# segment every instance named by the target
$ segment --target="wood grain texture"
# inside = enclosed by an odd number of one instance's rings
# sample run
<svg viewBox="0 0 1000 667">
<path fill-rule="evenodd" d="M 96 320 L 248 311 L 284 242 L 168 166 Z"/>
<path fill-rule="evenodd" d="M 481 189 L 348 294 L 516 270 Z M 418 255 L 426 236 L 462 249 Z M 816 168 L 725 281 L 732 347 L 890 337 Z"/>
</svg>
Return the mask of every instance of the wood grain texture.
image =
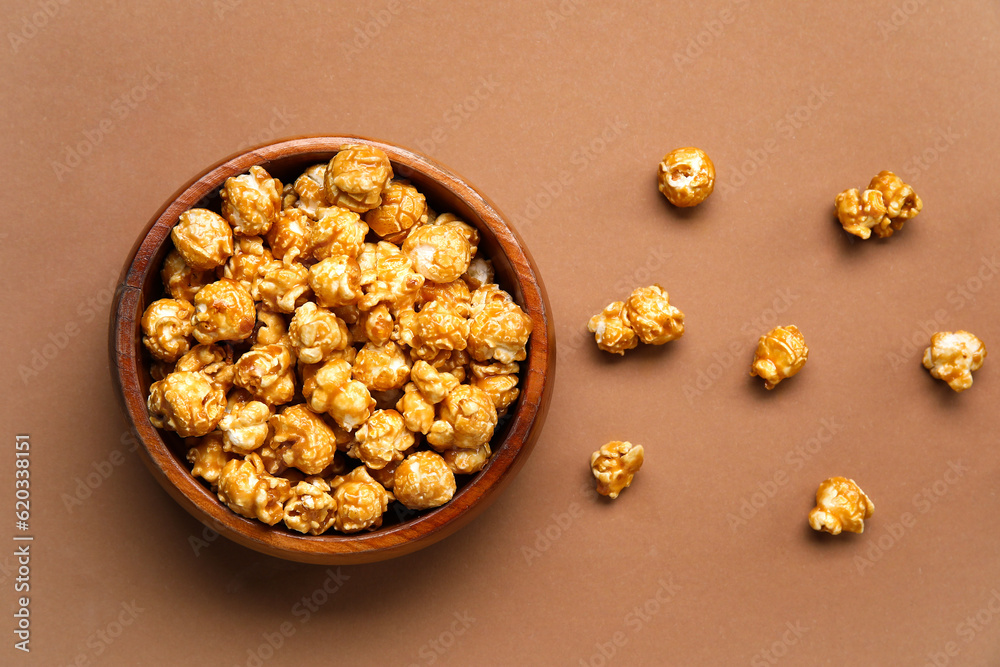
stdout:
<svg viewBox="0 0 1000 667">
<path fill-rule="evenodd" d="M 465 525 L 486 508 L 516 475 L 534 447 L 550 402 L 555 372 L 555 339 L 550 307 L 536 267 L 522 240 L 491 201 L 458 176 L 426 158 L 399 147 L 359 137 L 304 137 L 260 147 L 227 159 L 191 182 L 168 202 L 140 236 L 124 268 L 112 307 L 109 338 L 112 379 L 118 390 L 124 416 L 141 444 L 142 460 L 162 487 L 193 516 L 232 540 L 266 554 L 292 560 L 323 564 L 343 564 L 378 561 L 406 554 L 439 541 Z M 219 502 L 214 494 L 191 475 L 182 457 L 179 438 L 156 430 L 148 419 L 146 400 L 152 380 L 148 371 L 149 358 L 141 343 L 140 318 L 147 304 L 162 296 L 159 269 L 171 245 L 168 234 L 182 212 L 198 205 L 218 210 L 218 192 L 226 178 L 246 172 L 253 165 L 260 165 L 284 182 L 314 163 L 329 161 L 344 145 L 361 143 L 377 147 L 389 155 L 396 177 L 410 180 L 439 212 L 452 212 L 480 230 L 480 253 L 493 260 L 497 282 L 509 291 L 533 321 L 533 330 L 521 371 L 521 394 L 507 424 L 494 435 L 494 453 L 487 466 L 457 491 L 450 503 L 411 519 L 366 534 L 309 536 L 239 517 Z"/>
</svg>

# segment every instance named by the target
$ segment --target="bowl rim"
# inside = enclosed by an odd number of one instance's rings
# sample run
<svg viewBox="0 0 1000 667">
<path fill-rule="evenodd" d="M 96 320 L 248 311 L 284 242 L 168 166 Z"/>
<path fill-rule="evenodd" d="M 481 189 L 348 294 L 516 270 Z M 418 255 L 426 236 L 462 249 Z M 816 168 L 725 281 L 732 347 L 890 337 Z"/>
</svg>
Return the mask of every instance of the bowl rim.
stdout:
<svg viewBox="0 0 1000 667">
<path fill-rule="evenodd" d="M 232 540 L 263 553 L 287 559 L 324 564 L 344 564 L 389 559 L 431 545 L 467 524 L 496 498 L 521 468 L 534 446 L 550 402 L 555 372 L 555 334 L 547 296 L 536 266 L 519 234 L 493 203 L 466 180 L 435 161 L 401 146 L 354 135 L 315 135 L 282 140 L 258 146 L 221 160 L 189 181 L 167 200 L 142 231 L 124 266 L 112 304 L 109 334 L 110 369 L 122 412 L 139 443 L 143 461 L 162 487 L 196 519 Z M 314 162 L 327 161 L 339 150 L 354 143 L 377 147 L 388 155 L 397 178 L 420 174 L 465 203 L 479 220 L 466 220 L 484 233 L 484 225 L 512 267 L 523 302 L 518 301 L 533 323 L 527 356 L 521 366 L 521 392 L 504 439 L 482 471 L 460 489 L 449 503 L 397 524 L 367 533 L 310 535 L 293 534 L 238 515 L 227 508 L 189 472 L 149 420 L 140 379 L 137 333 L 145 282 L 150 273 L 160 274 L 153 261 L 181 212 L 197 206 L 218 190 L 227 177 L 246 173 L 251 166 L 292 158 L 308 162 L 308 155 L 316 154 Z"/>
</svg>

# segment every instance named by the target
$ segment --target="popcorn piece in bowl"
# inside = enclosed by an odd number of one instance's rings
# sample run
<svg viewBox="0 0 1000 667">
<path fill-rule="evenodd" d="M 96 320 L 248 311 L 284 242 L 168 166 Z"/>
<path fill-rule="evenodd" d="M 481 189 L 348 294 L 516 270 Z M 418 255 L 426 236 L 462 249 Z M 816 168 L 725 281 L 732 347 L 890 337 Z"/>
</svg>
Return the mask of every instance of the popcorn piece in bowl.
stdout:
<svg viewBox="0 0 1000 667">
<path fill-rule="evenodd" d="M 421 223 L 421 219 L 425 217 L 427 210 L 425 197 L 406 180 L 393 180 L 383 191 L 381 204 L 376 208 L 369 210 L 365 215 L 365 221 L 373 232 L 381 238 L 394 243 L 402 242 L 410 230 Z"/>
<path fill-rule="evenodd" d="M 318 216 L 320 208 L 326 207 L 329 203 L 326 197 L 324 183 L 327 164 L 323 163 L 313 165 L 305 170 L 293 183 L 292 190 L 295 196 L 295 206 L 314 219 Z"/>
<path fill-rule="evenodd" d="M 234 280 L 224 278 L 202 288 L 195 296 L 194 307 L 195 311 L 192 320 L 194 327 L 193 334 L 199 343 L 214 343 L 220 341 L 239 341 L 247 338 L 252 334 L 256 319 L 256 311 L 254 299 L 248 290 L 240 283 Z"/>
<path fill-rule="evenodd" d="M 225 466 L 231 458 L 224 449 L 222 435 L 216 431 L 199 438 L 191 438 L 185 442 L 190 445 L 185 459 L 192 465 L 192 475 L 204 479 L 214 489 Z"/>
<path fill-rule="evenodd" d="M 174 362 L 189 350 L 193 331 L 191 320 L 195 310 L 191 303 L 182 299 L 161 299 L 155 301 L 146 308 L 141 319 L 141 325 L 143 333 L 143 344 L 153 357 L 164 362 Z"/>
<path fill-rule="evenodd" d="M 315 412 L 329 414 L 341 428 L 352 431 L 368 421 L 375 404 L 368 389 L 362 382 L 351 379 L 352 368 L 349 361 L 342 359 L 332 359 L 321 366 L 304 367 L 302 391 L 307 402 Z"/>
<path fill-rule="evenodd" d="M 305 303 L 309 295 L 309 270 L 303 265 L 297 262 L 287 263 L 275 261 L 263 268 L 263 273 L 259 288 L 259 294 L 262 304 L 268 309 L 284 313 L 292 313 L 299 306 Z"/>
<path fill-rule="evenodd" d="M 615 301 L 604 308 L 602 312 L 592 317 L 588 323 L 588 330 L 595 335 L 595 340 L 600 350 L 614 354 L 624 355 L 625 351 L 635 348 L 639 341 L 637 334 L 632 328 L 625 311 L 625 303 L 621 301 Z"/>
<path fill-rule="evenodd" d="M 293 208 L 283 210 L 267 233 L 266 239 L 273 257 L 286 263 L 301 262 L 306 261 L 312 258 L 312 224 L 306 212 L 300 209 Z"/>
<path fill-rule="evenodd" d="M 344 533 L 352 533 L 380 528 L 382 522 L 382 517 L 388 507 L 388 502 L 394 497 L 387 492 L 383 486 L 373 479 L 364 466 L 359 466 L 346 475 L 335 477 L 330 482 L 337 508 L 333 526 L 337 530 Z"/>
<path fill-rule="evenodd" d="M 186 211 L 180 215 L 178 222 L 170 232 L 175 248 L 188 266 L 195 270 L 207 271 L 221 266 L 233 252 L 233 230 L 223 217 L 209 210 L 197 208 Z"/>
<path fill-rule="evenodd" d="M 532 332 L 532 321 L 514 301 L 510 295 L 494 284 L 488 284 L 473 292 L 471 308 L 472 317 L 469 330 L 468 349 L 472 358 L 478 361 L 494 360 L 504 363 L 526 359 L 526 345 Z"/>
<path fill-rule="evenodd" d="M 177 371 L 202 372 L 212 384 L 226 392 L 232 387 L 235 377 L 235 369 L 232 362 L 232 350 L 228 345 L 200 344 L 195 346 L 177 361 L 173 370 Z"/>
<path fill-rule="evenodd" d="M 364 240 L 369 228 L 355 212 L 339 207 L 332 207 L 320 210 L 320 217 L 310 226 L 309 243 L 314 258 L 320 260 L 337 255 L 344 255 L 357 259 L 364 248 Z"/>
<path fill-rule="evenodd" d="M 460 385 L 449 393 L 440 405 L 438 420 L 434 422 L 427 436 L 427 442 L 438 451 L 451 448 L 476 449 L 489 442 L 498 421 L 498 416 L 493 402 L 489 395 L 479 388 L 469 385 Z"/>
<path fill-rule="evenodd" d="M 985 344 L 974 334 L 961 330 L 956 332 L 937 332 L 931 338 L 931 345 L 925 349 L 922 362 L 934 378 L 944 381 L 957 393 L 972 387 L 973 382 L 972 372 L 980 369 L 987 355 Z"/>
<path fill-rule="evenodd" d="M 308 281 L 315 295 L 318 304 L 330 308 L 349 305 L 357 303 L 361 296 L 360 269 L 356 260 L 346 255 L 331 255 L 310 267 Z"/>
<path fill-rule="evenodd" d="M 387 391 L 401 388 L 408 382 L 411 367 L 408 355 L 395 342 L 389 341 L 384 345 L 378 346 L 368 343 L 358 352 L 353 369 L 353 378 L 360 381 L 371 391 Z"/>
<path fill-rule="evenodd" d="M 270 433 L 269 420 L 273 413 L 273 408 L 262 402 L 248 399 L 248 395 L 241 400 L 232 402 L 227 412 L 218 423 L 218 428 L 221 434 L 223 450 L 244 456 L 258 449 L 264 445 Z"/>
<path fill-rule="evenodd" d="M 214 430 L 224 414 L 226 403 L 225 391 L 215 386 L 202 372 L 172 372 L 165 379 L 152 383 L 147 404 L 151 423 L 156 427 L 177 432 L 182 437 L 198 437 L 203 436 Z"/>
<path fill-rule="evenodd" d="M 461 350 L 466 349 L 471 329 L 468 317 L 470 310 L 468 304 L 456 303 L 446 300 L 435 300 L 423 305 L 418 312 L 411 309 L 400 312 L 396 332 L 397 340 L 411 348 L 413 356 L 422 359 L 433 359 L 440 351 Z"/>
<path fill-rule="evenodd" d="M 288 328 L 289 339 L 300 363 L 312 364 L 319 363 L 331 357 L 334 352 L 346 348 L 351 342 L 346 323 L 328 310 L 320 307 L 312 302 L 308 302 L 297 308 Z"/>
<path fill-rule="evenodd" d="M 459 448 L 447 449 L 440 452 L 442 457 L 451 471 L 455 474 L 473 474 L 482 469 L 489 460 L 491 455 L 491 450 L 489 444 L 485 444 L 476 449 L 463 449 Z"/>
<path fill-rule="evenodd" d="M 319 535 L 327 531 L 334 523 L 336 516 L 336 502 L 330 492 L 331 488 L 325 480 L 319 477 L 311 477 L 297 483 L 291 490 L 291 496 L 284 505 L 284 522 L 287 527 L 304 534 Z"/>
<path fill-rule="evenodd" d="M 420 391 L 415 383 L 411 382 L 405 385 L 404 393 L 395 406 L 397 411 L 402 415 L 406 428 L 413 433 L 428 433 L 435 419 L 435 405 Z"/>
<path fill-rule="evenodd" d="M 247 390 L 256 398 L 270 405 L 281 405 L 292 400 L 295 393 L 295 378 L 294 367 L 295 361 L 292 350 L 288 345 L 280 344 L 256 345 L 242 355 L 235 363 L 235 384 Z"/>
<path fill-rule="evenodd" d="M 270 250 L 264 246 L 263 240 L 258 236 L 250 237 L 237 237 L 234 246 L 234 252 L 223 267 L 223 278 L 235 280 L 243 285 L 255 300 L 260 300 L 259 289 L 265 267 L 269 266 L 274 260 Z"/>
<path fill-rule="evenodd" d="M 471 247 L 467 237 L 458 226 L 444 224 L 423 225 L 410 233 L 403 242 L 402 250 L 413 263 L 414 269 L 428 280 L 438 283 L 449 283 L 459 279 L 468 269 L 471 259 Z"/>
<path fill-rule="evenodd" d="M 451 500 L 456 490 L 454 474 L 442 456 L 435 452 L 424 450 L 410 455 L 397 466 L 394 473 L 393 492 L 397 500 L 409 509 L 420 510 L 438 507 Z"/>
<path fill-rule="evenodd" d="M 269 423 L 274 432 L 269 445 L 277 452 L 285 466 L 297 468 L 308 475 L 318 475 L 333 462 L 336 446 L 336 436 L 330 427 L 315 413 L 310 410 L 303 404 L 297 404 L 285 408 L 281 413 L 270 417 Z"/>
<path fill-rule="evenodd" d="M 853 480 L 842 477 L 832 477 L 821 483 L 816 494 L 816 506 L 810 511 L 808 519 L 810 525 L 814 530 L 827 532 L 836 536 L 843 531 L 862 533 L 864 529 L 864 520 L 872 516 L 875 505 Z"/>
<path fill-rule="evenodd" d="M 198 290 L 216 279 L 212 270 L 197 270 L 188 265 L 179 251 L 175 248 L 169 252 L 164 261 L 161 271 L 161 279 L 167 291 L 172 298 L 192 302 Z"/>
<path fill-rule="evenodd" d="M 381 149 L 365 145 L 353 145 L 345 148 L 336 154 L 327 167 L 325 174 L 325 192 L 327 200 L 332 204 L 359 213 L 374 209 L 380 205 L 383 191 L 394 174 L 389 159 Z"/>
<path fill-rule="evenodd" d="M 715 172 L 714 164 L 704 151 L 693 147 L 677 148 L 667 154 L 660 163 L 658 172 L 659 190 L 675 207 L 691 207 L 701 203 L 711 194 L 714 188 Z"/>
<path fill-rule="evenodd" d="M 281 199 L 280 194 L 283 188 L 280 182 L 272 178 L 264 168 L 255 165 L 251 167 L 249 173 L 233 177 L 227 179 L 220 193 L 222 200 L 222 215 L 231 224 L 235 234 L 243 236 L 257 236 L 267 233 L 276 219 L 281 208 Z"/>
<path fill-rule="evenodd" d="M 413 365 L 411 371 L 411 378 L 416 387 L 427 400 L 433 404 L 439 403 L 454 389 L 460 384 L 460 379 L 448 372 L 439 370 L 426 361 L 418 360 Z"/>
<path fill-rule="evenodd" d="M 765 381 L 765 388 L 770 390 L 783 380 L 793 376 L 799 372 L 807 361 L 809 350 L 801 333 L 795 325 L 776 327 L 759 339 L 750 374 L 752 376 L 761 376 Z"/>
<path fill-rule="evenodd" d="M 403 453 L 415 444 L 414 434 L 406 428 L 403 417 L 395 410 L 377 410 L 356 433 L 357 443 L 348 454 L 353 457 L 358 458 L 370 469 L 380 469 L 392 463 L 403 459 Z"/>
<path fill-rule="evenodd" d="M 218 479 L 218 499 L 239 515 L 249 518 L 255 518 L 269 525 L 274 525 L 282 521 L 285 515 L 284 504 L 291 498 L 291 485 L 288 479 L 273 476 L 267 473 L 259 456 L 255 453 L 250 455 L 245 459 L 233 459 L 226 464 Z"/>
<path fill-rule="evenodd" d="M 592 472 L 597 482 L 597 492 L 612 499 L 617 498 L 621 491 L 630 486 L 636 473 L 643 464 L 644 456 L 643 446 L 636 446 L 626 441 L 613 441 L 604 445 L 592 454 L 590 462 Z"/>
</svg>

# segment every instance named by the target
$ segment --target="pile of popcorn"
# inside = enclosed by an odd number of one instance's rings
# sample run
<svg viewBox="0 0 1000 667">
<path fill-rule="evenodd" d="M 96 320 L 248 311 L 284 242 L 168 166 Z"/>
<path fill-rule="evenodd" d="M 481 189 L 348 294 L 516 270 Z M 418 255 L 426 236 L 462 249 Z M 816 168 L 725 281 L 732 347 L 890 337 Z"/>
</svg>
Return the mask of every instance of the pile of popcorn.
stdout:
<svg viewBox="0 0 1000 667">
<path fill-rule="evenodd" d="M 148 409 L 152 424 L 182 436 L 192 468 L 236 514 L 316 536 L 332 529 L 345 533 L 377 529 L 392 501 L 417 511 L 446 504 L 456 491 L 456 476 L 478 473 L 491 457 L 490 442 L 498 422 L 518 397 L 518 362 L 524 360 L 533 323 L 507 292 L 494 283 L 491 261 L 478 255 L 479 231 L 450 213 L 435 215 L 420 192 L 405 180 L 394 180 L 389 158 L 378 148 L 358 145 L 344 148 L 327 164 L 315 164 L 286 186 L 258 166 L 225 181 L 220 214 L 200 207 L 183 212 L 171 234 L 174 247 L 164 261 L 161 274 L 167 297 L 151 303 L 142 316 L 143 343 L 153 358 Z"/>
</svg>

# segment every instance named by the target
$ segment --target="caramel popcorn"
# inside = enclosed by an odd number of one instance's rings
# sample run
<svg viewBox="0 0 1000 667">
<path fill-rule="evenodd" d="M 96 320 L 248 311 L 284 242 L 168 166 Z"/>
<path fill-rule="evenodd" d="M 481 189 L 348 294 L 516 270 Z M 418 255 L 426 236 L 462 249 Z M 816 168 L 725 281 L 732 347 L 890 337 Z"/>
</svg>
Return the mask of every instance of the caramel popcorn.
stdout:
<svg viewBox="0 0 1000 667">
<path fill-rule="evenodd" d="M 691 207 L 701 203 L 711 194 L 714 188 L 715 172 L 714 164 L 703 150 L 692 147 L 674 149 L 664 157 L 659 166 L 658 178 L 660 192 L 676 207 Z"/>
<path fill-rule="evenodd" d="M 835 203 L 838 218 L 844 229 L 848 232 L 863 239 L 869 239 L 872 229 L 880 225 L 884 218 L 886 212 L 881 193 L 875 190 L 865 190 L 863 194 L 856 188 L 852 188 L 837 195 Z"/>
<path fill-rule="evenodd" d="M 282 261 L 287 264 L 306 261 L 312 258 L 312 224 L 305 211 L 298 209 L 284 209 L 266 234 L 266 239 L 274 258 Z"/>
<path fill-rule="evenodd" d="M 890 171 L 881 171 L 870 183 L 868 188 L 863 193 L 856 189 L 849 189 L 837 195 L 835 203 L 838 219 L 846 231 L 863 239 L 868 239 L 873 231 L 879 238 L 886 238 L 902 228 L 905 221 L 917 215 L 922 208 L 922 202 L 911 187 Z"/>
<path fill-rule="evenodd" d="M 387 306 L 383 303 L 377 305 L 370 310 L 359 314 L 358 324 L 359 324 L 357 340 L 371 343 L 377 346 L 385 345 L 392 337 L 395 327 L 395 322 Z"/>
<path fill-rule="evenodd" d="M 589 331 L 595 334 L 595 339 L 598 346 L 603 351 L 615 354 L 624 355 L 625 351 L 635 348 L 638 344 L 638 338 L 636 333 L 632 328 L 625 311 L 625 303 L 621 301 L 615 301 L 610 304 L 599 314 L 594 316 L 589 320 L 588 327 Z"/>
<path fill-rule="evenodd" d="M 191 318 L 194 313 L 194 307 L 188 301 L 181 299 L 161 299 L 154 302 L 147 307 L 141 319 L 141 325 L 143 333 L 143 344 L 154 358 L 167 362 L 174 362 L 190 348 L 190 339 L 193 333 Z"/>
<path fill-rule="evenodd" d="M 259 288 L 265 267 L 269 266 L 274 260 L 270 250 L 264 246 L 263 241 L 258 235 L 250 237 L 237 237 L 234 247 L 234 252 L 224 266 L 223 271 L 223 277 L 234 280 L 242 284 L 256 301 L 260 299 Z"/>
<path fill-rule="evenodd" d="M 324 208 L 318 220 L 310 226 L 309 242 L 313 256 L 318 260 L 337 255 L 344 255 L 357 259 L 365 246 L 364 239 L 369 230 L 368 226 L 355 212 L 339 207 Z"/>
<path fill-rule="evenodd" d="M 290 347 L 282 344 L 255 345 L 235 362 L 235 384 L 249 391 L 253 396 L 270 405 L 279 405 L 287 403 L 293 399 L 295 392 L 294 356 Z"/>
<path fill-rule="evenodd" d="M 249 291 L 240 283 L 234 280 L 224 278 L 202 288 L 195 296 L 193 321 L 193 334 L 199 343 L 213 343 L 219 341 L 237 341 L 245 339 L 251 335 L 256 321 L 256 312 L 254 300 Z"/>
<path fill-rule="evenodd" d="M 781 381 L 798 373 L 807 361 L 809 352 L 803 336 L 795 325 L 776 327 L 759 339 L 750 375 L 763 377 L 766 389 L 771 390 Z"/>
<path fill-rule="evenodd" d="M 502 363 L 526 359 L 526 345 L 532 331 L 532 321 L 507 293 L 494 284 L 489 284 L 476 290 L 472 297 L 471 313 L 472 317 L 469 330 L 468 351 L 472 358 L 478 361 L 487 361 L 493 359 Z"/>
<path fill-rule="evenodd" d="M 389 501 L 392 497 L 385 488 L 373 479 L 363 466 L 359 466 L 346 475 L 334 478 L 330 483 L 337 508 L 333 526 L 336 530 L 346 533 L 354 533 L 365 529 L 372 530 L 382 526 L 382 516 L 387 509 Z"/>
<path fill-rule="evenodd" d="M 262 447 L 267 440 L 270 432 L 269 420 L 272 415 L 272 408 L 266 404 L 255 400 L 239 402 L 232 406 L 219 422 L 218 427 L 222 437 L 222 444 L 225 451 L 242 455 L 246 455 Z"/>
<path fill-rule="evenodd" d="M 489 460 L 492 453 L 489 444 L 485 444 L 477 449 L 462 449 L 458 448 L 441 450 L 441 455 L 451 471 L 455 474 L 473 474 L 481 470 Z"/>
<path fill-rule="evenodd" d="M 287 527 L 304 534 L 319 535 L 325 532 L 333 525 L 336 515 L 336 503 L 333 498 L 329 484 L 321 478 L 313 477 L 307 480 L 299 482 L 291 489 L 291 496 L 284 506 L 284 522 Z"/>
<path fill-rule="evenodd" d="M 370 469 L 380 469 L 395 461 L 402 460 L 404 451 L 410 448 L 415 442 L 414 434 L 405 427 L 403 417 L 395 410 L 376 410 L 355 435 L 357 443 L 348 454 L 359 459 Z"/>
<path fill-rule="evenodd" d="M 362 382 L 351 379 L 352 368 L 350 362 L 342 359 L 333 359 L 318 367 L 314 366 L 303 369 L 303 394 L 312 409 L 317 412 L 329 414 L 341 428 L 352 431 L 367 422 L 376 404 L 368 389 Z"/>
<path fill-rule="evenodd" d="M 395 469 L 393 491 L 396 499 L 409 509 L 420 510 L 438 507 L 451 500 L 456 490 L 454 474 L 439 453 L 423 450 L 409 456 Z"/>
<path fill-rule="evenodd" d="M 489 260 L 481 257 L 474 257 L 471 261 L 469 267 L 466 272 L 462 277 L 463 281 L 467 284 L 470 289 L 475 290 L 494 281 L 494 272 L 492 264 Z"/>
<path fill-rule="evenodd" d="M 469 307 L 465 304 L 456 304 L 443 300 L 436 300 L 425 304 L 418 312 L 407 310 L 400 312 L 396 332 L 398 340 L 411 348 L 411 354 L 417 359 L 433 359 L 440 351 L 461 350 L 466 349 L 470 332 Z"/>
<path fill-rule="evenodd" d="M 421 288 L 425 281 L 423 276 L 413 271 L 411 260 L 398 248 L 390 243 L 381 241 L 373 249 L 366 246 L 358 260 L 362 272 L 361 283 L 365 292 L 359 303 L 361 310 L 370 310 L 380 303 L 386 303 L 393 315 L 410 307 L 415 303 Z"/>
<path fill-rule="evenodd" d="M 378 207 L 368 211 L 365 215 L 365 221 L 373 232 L 381 238 L 394 243 L 401 242 L 412 227 L 419 224 L 427 210 L 425 197 L 405 180 L 393 180 L 382 193 L 382 203 Z"/>
<path fill-rule="evenodd" d="M 353 371 L 353 377 L 361 382 L 372 391 L 386 391 L 403 387 L 409 378 L 411 365 L 408 357 L 396 343 L 391 341 L 381 346 L 376 346 L 368 343 L 359 351 L 355 360 Z"/>
<path fill-rule="evenodd" d="M 359 266 L 356 260 L 346 255 L 331 255 L 309 268 L 308 281 L 314 293 L 319 305 L 327 307 L 337 307 L 357 303 L 361 296 L 360 278 L 361 274 Z"/>
<path fill-rule="evenodd" d="M 843 531 L 864 533 L 864 520 L 870 518 L 874 511 L 874 504 L 853 480 L 842 477 L 832 477 L 821 483 L 816 494 L 816 507 L 809 512 L 809 524 L 814 530 L 827 532 L 833 535 L 838 535 Z"/>
<path fill-rule="evenodd" d="M 329 358 L 335 351 L 345 349 L 351 342 L 346 323 L 328 310 L 318 307 L 314 302 L 308 302 L 296 309 L 288 329 L 290 342 L 300 362 L 307 364 L 319 363 Z"/>
<path fill-rule="evenodd" d="M 437 450 L 453 448 L 476 449 L 487 443 L 492 436 L 498 420 L 498 416 L 492 398 L 481 389 L 470 385 L 460 385 L 449 393 L 440 405 L 438 420 L 434 422 L 427 436 L 427 442 Z"/>
<path fill-rule="evenodd" d="M 613 441 L 604 445 L 592 454 L 590 463 L 592 472 L 597 482 L 597 492 L 612 499 L 617 498 L 621 491 L 630 486 L 635 474 L 643 464 L 644 456 L 643 446 L 634 446 L 629 442 Z"/>
<path fill-rule="evenodd" d="M 172 298 L 192 302 L 198 290 L 215 279 L 213 272 L 209 270 L 195 270 L 186 263 L 183 257 L 175 248 L 169 252 L 164 261 L 161 271 L 161 280 Z"/>
<path fill-rule="evenodd" d="M 224 413 L 226 405 L 226 396 L 223 390 L 213 385 L 205 375 L 199 372 L 181 372 L 173 372 L 165 378 L 152 384 L 147 404 L 151 423 L 156 427 L 177 432 L 182 437 L 198 437 L 203 436 L 214 430 Z"/>
<path fill-rule="evenodd" d="M 221 435 L 215 431 L 199 439 L 193 438 L 186 442 L 195 441 L 188 450 L 186 457 L 187 461 L 192 464 L 192 475 L 202 478 L 214 488 L 224 467 L 230 459 L 224 450 Z"/>
<path fill-rule="evenodd" d="M 328 202 L 326 198 L 324 184 L 327 164 L 315 164 L 308 168 L 294 182 L 292 189 L 296 196 L 295 206 L 302 210 L 311 218 L 316 218 L 320 209 L 327 206 Z"/>
<path fill-rule="evenodd" d="M 478 255 L 480 232 L 451 213 L 436 214 L 413 184 L 392 178 L 391 164 L 381 150 L 349 145 L 328 164 L 313 164 L 285 187 L 259 166 L 228 180 L 222 188 L 222 216 L 205 208 L 185 211 L 172 232 L 175 248 L 164 259 L 161 274 L 165 297 L 147 307 L 142 324 L 152 384 L 147 403 L 152 424 L 184 437 L 192 472 L 237 514 L 304 534 L 319 535 L 331 530 L 347 533 L 377 529 L 398 486 L 402 506 L 426 510 L 448 502 L 456 491 L 455 475 L 472 475 L 488 465 L 498 418 L 519 398 L 518 361 L 525 359 L 533 322 L 494 280 L 493 265 Z M 651 306 L 640 315 L 655 320 Z"/>
<path fill-rule="evenodd" d="M 297 404 L 285 408 L 282 412 L 269 418 L 269 424 L 273 430 L 270 446 L 279 453 L 281 459 L 286 466 L 294 467 L 307 474 L 317 475 L 332 463 L 336 449 L 336 436 L 330 427 L 315 413 L 310 410 L 303 404 Z"/>
<path fill-rule="evenodd" d="M 634 290 L 625 303 L 624 312 L 633 331 L 644 344 L 661 345 L 681 337 L 684 332 L 684 316 L 682 312 L 669 304 L 668 295 L 660 286 L 655 284 L 649 287 L 641 287 Z"/>
<path fill-rule="evenodd" d="M 520 392 L 517 386 L 519 381 L 516 375 L 493 375 L 475 379 L 472 385 L 482 390 L 492 399 L 498 414 L 502 416 L 518 397 Z"/>
<path fill-rule="evenodd" d="M 430 403 L 435 404 L 440 402 L 454 389 L 460 384 L 460 380 L 452 374 L 444 371 L 440 371 L 425 360 L 418 360 L 413 365 L 411 371 L 411 379 L 418 390 Z"/>
<path fill-rule="evenodd" d="M 388 158 L 380 149 L 365 145 L 351 145 L 338 152 L 330 162 L 325 173 L 325 192 L 327 200 L 332 204 L 360 213 L 376 208 L 380 205 L 382 193 L 394 173 Z"/>
<path fill-rule="evenodd" d="M 206 209 L 191 209 L 181 214 L 177 223 L 171 231 L 171 237 L 175 247 L 188 266 L 196 270 L 211 270 L 223 264 L 233 251 L 233 232 L 226 220 L 219 215 Z"/>
<path fill-rule="evenodd" d="M 955 332 L 937 332 L 931 338 L 931 345 L 925 349 L 922 362 L 934 378 L 945 381 L 955 392 L 961 392 L 972 386 L 973 382 L 972 372 L 980 369 L 987 355 L 986 347 L 981 339 L 969 332 L 960 330 Z"/>
<path fill-rule="evenodd" d="M 177 361 L 174 367 L 174 371 L 200 372 L 206 376 L 213 385 L 225 391 L 229 391 L 234 382 L 235 371 L 232 361 L 233 354 L 230 346 L 210 344 L 200 344 L 193 347 Z"/>
<path fill-rule="evenodd" d="M 414 269 L 426 279 L 438 283 L 448 283 L 459 279 L 468 269 L 472 255 L 469 240 L 459 227 L 448 224 L 436 224 L 422 226 L 412 231 L 406 238 L 402 246 L 403 253 L 412 261 Z"/>
<path fill-rule="evenodd" d="M 396 404 L 396 410 L 402 414 L 406 428 L 412 432 L 426 434 L 430 430 L 435 418 L 435 412 L 434 403 L 424 396 L 414 383 L 410 382 L 405 385 L 404 394 Z"/>
<path fill-rule="evenodd" d="M 269 525 L 275 525 L 284 519 L 284 504 L 291 496 L 291 485 L 288 479 L 272 476 L 265 471 L 260 457 L 251 453 L 245 460 L 235 459 L 228 462 L 223 469 L 218 480 L 218 499 L 239 515 L 249 518 L 255 518 Z"/>
<path fill-rule="evenodd" d="M 222 215 L 231 224 L 235 234 L 245 236 L 256 236 L 264 234 L 270 229 L 281 209 L 281 198 L 282 184 L 276 179 L 272 179 L 266 170 L 259 166 L 251 166 L 250 173 L 228 178 L 220 192 L 222 200 Z"/>
<path fill-rule="evenodd" d="M 259 295 L 262 302 L 268 309 L 286 313 L 293 313 L 295 308 L 307 301 L 309 289 L 309 272 L 303 264 L 296 263 L 286 264 L 277 260 L 263 268 L 263 274 L 259 289 Z"/>
</svg>

